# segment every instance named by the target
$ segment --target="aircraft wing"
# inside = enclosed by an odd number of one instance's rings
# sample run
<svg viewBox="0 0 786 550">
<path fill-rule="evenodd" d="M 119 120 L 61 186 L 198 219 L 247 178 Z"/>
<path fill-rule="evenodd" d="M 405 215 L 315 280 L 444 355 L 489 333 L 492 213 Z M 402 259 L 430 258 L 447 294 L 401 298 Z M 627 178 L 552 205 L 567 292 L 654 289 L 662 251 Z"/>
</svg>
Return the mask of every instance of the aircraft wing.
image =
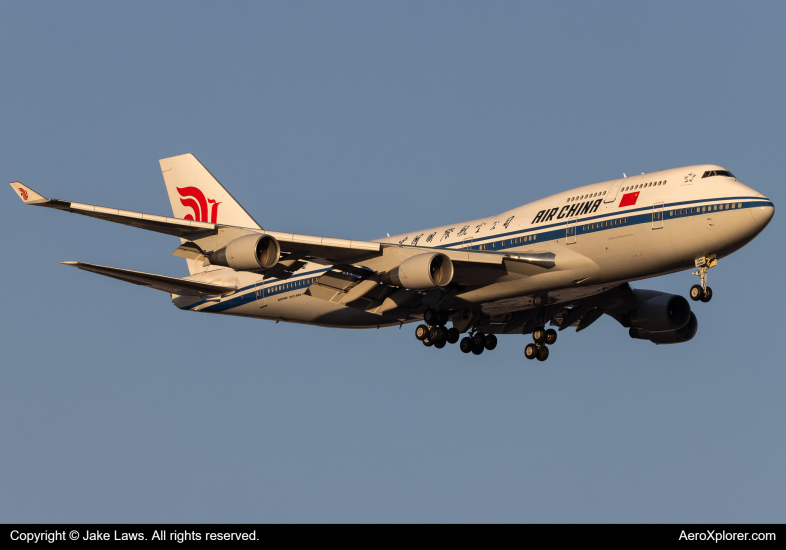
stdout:
<svg viewBox="0 0 786 550">
<path fill-rule="evenodd" d="M 381 243 L 293 234 L 278 232 L 267 232 L 259 230 L 155 215 L 79 203 L 75 202 L 46 198 L 20 182 L 11 182 L 10 185 L 25 204 L 46 207 L 91 217 L 196 241 L 201 244 L 203 249 L 214 250 L 226 245 L 231 240 L 245 234 L 258 233 L 268 233 L 279 241 L 282 251 L 308 257 L 312 260 L 327 265 L 333 265 L 349 259 L 381 252 Z M 210 238 L 213 242 L 202 242 Z"/>
<path fill-rule="evenodd" d="M 200 296 L 225 294 L 236 290 L 236 288 L 193 281 L 166 276 L 86 263 L 69 261 L 61 263 L 83 270 L 114 278 L 131 283 L 152 288 L 174 294 Z"/>
<path fill-rule="evenodd" d="M 202 250 L 216 250 L 224 246 L 234 239 L 247 234 L 260 233 L 271 235 L 278 241 L 282 251 L 288 254 L 291 262 L 300 260 L 311 261 L 328 266 L 347 267 L 359 265 L 377 272 L 390 270 L 408 257 L 429 252 L 438 252 L 444 254 L 457 264 L 459 272 L 479 268 L 498 270 L 507 262 L 515 262 L 547 269 L 555 267 L 554 254 L 509 254 L 442 248 L 416 247 L 385 243 L 342 239 L 268 231 L 142 213 L 55 199 L 46 198 L 20 182 L 10 182 L 11 186 L 25 204 L 51 208 L 179 237 L 183 239 L 196 242 Z M 470 285 L 475 277 L 469 272 L 464 278 Z"/>
<path fill-rule="evenodd" d="M 192 235 L 216 230 L 216 224 L 154 215 L 84 204 L 75 202 L 46 198 L 20 182 L 12 182 L 10 184 L 25 204 L 46 207 L 101 219 L 153 231 L 186 238 Z"/>
</svg>

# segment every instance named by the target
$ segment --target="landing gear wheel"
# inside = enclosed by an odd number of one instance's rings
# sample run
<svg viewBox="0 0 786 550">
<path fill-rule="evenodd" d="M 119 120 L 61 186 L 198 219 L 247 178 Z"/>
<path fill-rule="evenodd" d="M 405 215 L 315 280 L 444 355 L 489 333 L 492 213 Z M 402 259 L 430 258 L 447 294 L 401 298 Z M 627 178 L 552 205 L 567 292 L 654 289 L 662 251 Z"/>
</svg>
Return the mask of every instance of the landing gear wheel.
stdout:
<svg viewBox="0 0 786 550">
<path fill-rule="evenodd" d="M 437 312 L 437 325 L 443 326 L 448 322 L 449 318 L 449 314 L 447 311 L 441 310 Z"/>
<path fill-rule="evenodd" d="M 423 343 L 426 347 L 430 347 L 434 345 L 434 342 L 429 338 L 427 338 L 422 341 Z"/>
<path fill-rule="evenodd" d="M 709 302 L 712 298 L 712 291 L 711 287 L 707 286 L 704 290 L 701 299 L 702 302 Z"/>
<path fill-rule="evenodd" d="M 427 325 L 433 326 L 437 324 L 437 311 L 432 308 L 428 308 L 424 313 L 424 320 Z"/>
<path fill-rule="evenodd" d="M 552 329 L 548 329 L 547 331 L 546 329 L 546 336 L 545 343 L 549 345 L 551 345 L 555 343 L 557 339 L 557 334 L 556 330 Z"/>
<path fill-rule="evenodd" d="M 447 342 L 443 339 L 442 339 L 435 342 L 434 345 L 435 348 L 440 349 L 444 348 Z"/>
<path fill-rule="evenodd" d="M 421 341 L 422 341 L 429 337 L 430 333 L 429 327 L 421 323 L 416 329 L 416 338 Z"/>
<path fill-rule="evenodd" d="M 537 359 L 540 361 L 544 361 L 548 358 L 549 354 L 549 348 L 545 346 L 541 346 L 539 351 L 538 354 Z"/>
<path fill-rule="evenodd" d="M 477 332 L 473 337 L 473 344 L 482 348 L 484 347 L 486 341 L 486 337 L 483 333 L 479 332 Z"/>
<path fill-rule="evenodd" d="M 461 340 L 460 344 L 460 348 L 463 353 L 469 353 L 472 351 L 473 347 L 472 339 L 469 337 L 465 337 Z"/>
<path fill-rule="evenodd" d="M 539 327 L 534 329 L 532 334 L 534 342 L 538 344 L 543 344 L 546 340 L 546 331 L 544 327 Z"/>
<path fill-rule="evenodd" d="M 483 352 L 484 348 L 482 345 L 474 344 L 473 344 L 472 350 L 472 354 L 479 355 Z"/>
<path fill-rule="evenodd" d="M 449 329 L 447 332 L 447 336 L 446 338 L 448 343 L 453 344 L 454 344 L 458 341 L 460 337 L 460 333 L 456 327 Z"/>
<path fill-rule="evenodd" d="M 446 340 L 448 331 L 445 327 L 438 326 L 431 329 L 431 339 L 435 341 Z"/>
<path fill-rule="evenodd" d="M 539 350 L 537 344 L 531 343 L 525 347 L 524 354 L 526 358 L 531 360 L 536 358 L 538 354 Z"/>
<path fill-rule="evenodd" d="M 692 286 L 690 290 L 690 297 L 693 301 L 697 301 L 701 300 L 704 294 L 704 290 L 701 286 L 697 284 Z"/>
<path fill-rule="evenodd" d="M 497 338 L 494 334 L 490 334 L 486 336 L 484 345 L 485 349 L 491 351 L 495 349 L 497 345 Z"/>
</svg>

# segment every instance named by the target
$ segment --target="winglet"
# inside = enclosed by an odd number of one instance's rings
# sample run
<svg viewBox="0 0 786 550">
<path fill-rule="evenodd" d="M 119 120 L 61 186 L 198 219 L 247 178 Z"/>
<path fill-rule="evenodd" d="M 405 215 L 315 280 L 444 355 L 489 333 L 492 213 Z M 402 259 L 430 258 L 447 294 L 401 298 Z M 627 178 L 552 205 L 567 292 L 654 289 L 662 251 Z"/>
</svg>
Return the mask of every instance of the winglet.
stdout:
<svg viewBox="0 0 786 550">
<path fill-rule="evenodd" d="M 49 202 L 46 198 L 36 192 L 29 187 L 19 182 L 11 182 L 10 184 L 19 197 L 22 199 L 25 204 L 37 204 Z"/>
</svg>

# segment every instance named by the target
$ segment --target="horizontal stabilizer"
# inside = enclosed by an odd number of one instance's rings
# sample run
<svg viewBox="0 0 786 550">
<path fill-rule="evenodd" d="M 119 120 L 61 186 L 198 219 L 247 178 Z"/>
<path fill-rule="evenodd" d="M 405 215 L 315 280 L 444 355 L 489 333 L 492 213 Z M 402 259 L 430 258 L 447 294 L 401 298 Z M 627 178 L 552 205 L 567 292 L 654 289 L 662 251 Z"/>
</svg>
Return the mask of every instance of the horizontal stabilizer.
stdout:
<svg viewBox="0 0 786 550">
<path fill-rule="evenodd" d="M 61 263 L 87 271 L 118 279 L 127 282 L 156 289 L 173 294 L 197 296 L 225 294 L 236 290 L 236 288 L 182 279 L 178 278 L 135 271 L 86 263 L 69 261 Z"/>
</svg>

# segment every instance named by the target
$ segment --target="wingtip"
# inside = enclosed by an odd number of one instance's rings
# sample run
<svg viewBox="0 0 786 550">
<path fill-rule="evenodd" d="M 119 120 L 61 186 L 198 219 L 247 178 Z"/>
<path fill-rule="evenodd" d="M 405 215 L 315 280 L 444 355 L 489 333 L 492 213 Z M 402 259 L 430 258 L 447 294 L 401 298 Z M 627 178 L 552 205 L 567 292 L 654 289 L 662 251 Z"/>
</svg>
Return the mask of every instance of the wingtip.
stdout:
<svg viewBox="0 0 786 550">
<path fill-rule="evenodd" d="M 49 202 L 46 198 L 20 182 L 16 181 L 17 182 L 10 182 L 10 184 L 16 193 L 25 204 L 39 204 Z"/>
<path fill-rule="evenodd" d="M 74 266 L 78 265 L 78 262 L 74 261 L 63 261 L 65 262 L 60 262 L 61 264 L 70 266 Z"/>
</svg>

